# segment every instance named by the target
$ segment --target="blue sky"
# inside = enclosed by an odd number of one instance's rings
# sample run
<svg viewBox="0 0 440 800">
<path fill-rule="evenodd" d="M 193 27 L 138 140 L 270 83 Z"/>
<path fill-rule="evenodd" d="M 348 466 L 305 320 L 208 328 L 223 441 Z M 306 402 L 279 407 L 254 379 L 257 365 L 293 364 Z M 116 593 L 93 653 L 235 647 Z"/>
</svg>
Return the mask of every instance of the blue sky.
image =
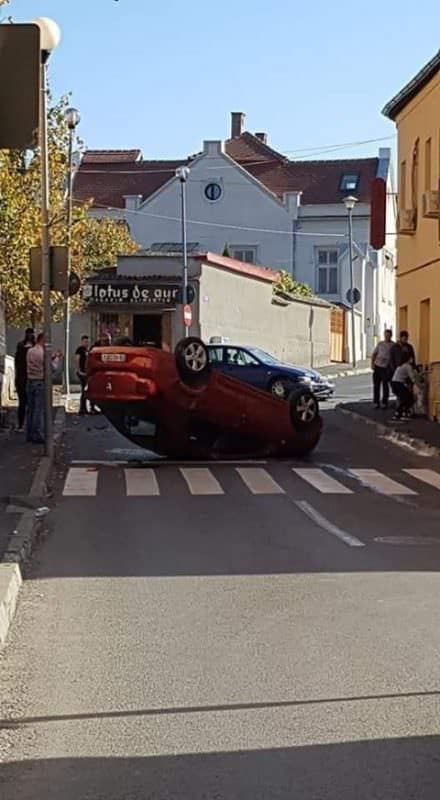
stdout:
<svg viewBox="0 0 440 800">
<path fill-rule="evenodd" d="M 395 127 L 381 116 L 381 108 L 433 55 L 439 47 L 440 7 L 438 0 L 424 0 L 423 4 L 407 0 L 345 0 L 297 2 L 293 0 L 250 0 L 213 2 L 198 0 L 28 0 L 11 0 L 9 11 L 16 22 L 29 21 L 38 16 L 51 16 L 62 27 L 62 42 L 50 62 L 52 88 L 55 95 L 71 91 L 73 104 L 82 111 L 80 134 L 90 148 L 141 147 L 146 158 L 181 157 L 200 150 L 202 139 L 228 138 L 230 110 L 246 111 L 248 130 L 268 132 L 270 145 L 297 158 L 317 147 L 317 158 L 375 154 L 379 146 L 393 145 L 393 140 L 325 153 L 319 151 L 328 145 L 393 136 Z"/>
</svg>

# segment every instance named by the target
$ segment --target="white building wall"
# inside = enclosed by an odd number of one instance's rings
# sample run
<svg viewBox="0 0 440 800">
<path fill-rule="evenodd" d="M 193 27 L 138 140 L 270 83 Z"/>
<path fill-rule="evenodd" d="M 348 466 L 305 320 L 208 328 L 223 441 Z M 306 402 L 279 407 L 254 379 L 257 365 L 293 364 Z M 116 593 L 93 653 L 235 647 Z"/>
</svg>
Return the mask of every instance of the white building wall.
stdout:
<svg viewBox="0 0 440 800">
<path fill-rule="evenodd" d="M 292 302 L 285 306 L 272 303 L 272 284 L 209 266 L 203 264 L 200 286 L 200 330 L 202 338 L 207 341 L 214 336 L 226 337 L 234 344 L 259 346 L 283 361 L 305 366 L 317 367 L 330 363 L 330 308 L 327 304 L 304 299 Z"/>
<path fill-rule="evenodd" d="M 187 240 L 201 244 L 199 249 L 222 254 L 226 244 L 231 255 L 234 248 L 256 248 L 256 263 L 274 268 L 292 271 L 292 225 L 296 209 L 290 210 L 267 191 L 245 171 L 221 151 L 221 142 L 205 142 L 205 154 L 193 161 L 186 186 L 187 202 Z M 181 242 L 181 205 L 179 180 L 174 178 L 153 196 L 138 206 L 137 212 L 129 211 L 126 216 L 133 237 L 144 249 L 156 242 Z M 205 198 L 204 190 L 208 183 L 218 183 L 222 189 L 222 196 L 217 202 L 211 202 Z"/>
</svg>

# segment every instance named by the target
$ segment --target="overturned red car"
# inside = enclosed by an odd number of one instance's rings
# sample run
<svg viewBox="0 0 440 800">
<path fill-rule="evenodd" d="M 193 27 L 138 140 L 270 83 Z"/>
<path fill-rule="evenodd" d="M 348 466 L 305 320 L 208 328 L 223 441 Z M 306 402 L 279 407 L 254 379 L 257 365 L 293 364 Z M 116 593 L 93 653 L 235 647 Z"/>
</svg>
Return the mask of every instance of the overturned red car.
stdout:
<svg viewBox="0 0 440 800">
<path fill-rule="evenodd" d="M 159 349 L 127 346 L 94 348 L 89 354 L 87 396 L 99 407 L 116 429 L 133 442 L 160 455 L 175 458 L 219 458 L 227 456 L 273 456 L 282 457 L 303 455 L 311 451 L 319 441 L 322 425 L 317 399 L 307 387 L 296 390 L 285 401 L 210 368 L 209 351 L 201 339 L 189 337 L 178 343 L 174 354 Z"/>
</svg>

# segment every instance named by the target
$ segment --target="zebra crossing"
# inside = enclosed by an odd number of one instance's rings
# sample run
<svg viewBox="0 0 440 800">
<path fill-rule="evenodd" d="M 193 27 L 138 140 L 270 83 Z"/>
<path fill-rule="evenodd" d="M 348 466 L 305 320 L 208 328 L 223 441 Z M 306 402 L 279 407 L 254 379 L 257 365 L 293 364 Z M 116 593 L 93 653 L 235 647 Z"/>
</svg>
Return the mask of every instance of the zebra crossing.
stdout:
<svg viewBox="0 0 440 800">
<path fill-rule="evenodd" d="M 286 465 L 274 470 L 275 474 L 271 474 L 271 466 L 230 466 L 226 467 L 178 466 L 162 465 L 158 467 L 117 467 L 116 492 L 127 497 L 170 497 L 176 492 L 190 496 L 226 496 L 234 489 L 251 496 L 267 496 L 286 495 L 298 497 L 306 490 L 329 496 L 351 495 L 367 490 L 377 494 L 396 497 L 414 496 L 430 490 L 440 490 L 440 473 L 431 469 L 403 469 L 391 476 L 374 469 L 337 469 L 337 479 L 332 473 L 332 467 L 294 467 Z M 62 494 L 67 497 L 93 497 L 111 492 L 106 485 L 116 470 L 103 466 L 71 466 L 66 474 Z"/>
</svg>

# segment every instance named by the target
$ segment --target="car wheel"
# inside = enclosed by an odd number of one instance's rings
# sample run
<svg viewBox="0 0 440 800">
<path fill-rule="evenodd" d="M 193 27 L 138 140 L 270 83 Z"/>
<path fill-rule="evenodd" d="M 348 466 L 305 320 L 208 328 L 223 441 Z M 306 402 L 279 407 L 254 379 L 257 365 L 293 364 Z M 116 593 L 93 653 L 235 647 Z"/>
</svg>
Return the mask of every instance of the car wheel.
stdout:
<svg viewBox="0 0 440 800">
<path fill-rule="evenodd" d="M 319 405 L 317 400 L 313 393 L 307 389 L 294 391 L 289 397 L 290 409 L 290 415 L 293 426 L 299 430 L 303 430 L 312 425 L 319 416 Z"/>
<path fill-rule="evenodd" d="M 270 386 L 270 390 L 273 396 L 279 399 L 283 400 L 287 400 L 292 390 L 292 384 L 288 381 L 282 378 L 276 378 L 271 382 Z"/>
<path fill-rule="evenodd" d="M 193 387 L 202 385 L 206 383 L 208 379 L 210 371 L 209 352 L 202 340 L 196 337 L 188 337 L 178 343 L 175 349 L 175 355 L 177 370 L 182 381 L 186 384 Z"/>
</svg>

